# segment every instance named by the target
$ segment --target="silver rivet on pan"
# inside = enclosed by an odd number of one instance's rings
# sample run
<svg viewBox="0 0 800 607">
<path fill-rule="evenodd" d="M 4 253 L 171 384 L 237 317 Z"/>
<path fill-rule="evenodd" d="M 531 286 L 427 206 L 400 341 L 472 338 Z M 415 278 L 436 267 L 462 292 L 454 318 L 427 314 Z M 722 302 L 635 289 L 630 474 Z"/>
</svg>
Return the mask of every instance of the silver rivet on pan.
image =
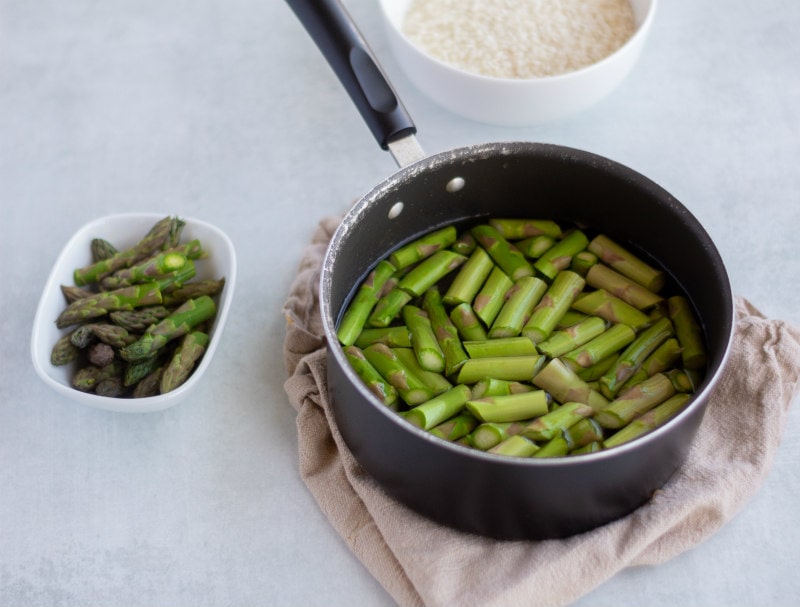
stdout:
<svg viewBox="0 0 800 607">
<path fill-rule="evenodd" d="M 389 219 L 394 219 L 398 217 L 402 212 L 404 208 L 404 202 L 397 202 L 389 209 L 388 216 Z"/>
<path fill-rule="evenodd" d="M 452 193 L 460 191 L 465 185 L 465 180 L 460 177 L 455 177 L 449 181 L 446 186 L 446 192 Z"/>
</svg>

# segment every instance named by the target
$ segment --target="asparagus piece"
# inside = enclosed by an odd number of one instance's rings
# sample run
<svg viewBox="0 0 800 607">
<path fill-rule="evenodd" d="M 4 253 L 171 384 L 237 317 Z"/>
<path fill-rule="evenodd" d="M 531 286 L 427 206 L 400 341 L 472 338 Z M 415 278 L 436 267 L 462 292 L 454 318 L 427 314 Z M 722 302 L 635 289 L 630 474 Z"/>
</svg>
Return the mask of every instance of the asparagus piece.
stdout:
<svg viewBox="0 0 800 607">
<path fill-rule="evenodd" d="M 588 250 L 597 255 L 600 260 L 618 272 L 637 282 L 646 288 L 656 293 L 660 291 L 665 282 L 665 272 L 654 268 L 607 236 L 598 234 L 588 245 Z"/>
<path fill-rule="evenodd" d="M 508 438 L 488 450 L 491 453 L 515 457 L 529 457 L 533 455 L 539 450 L 539 446 L 530 440 L 520 435 L 516 435 Z"/>
<path fill-rule="evenodd" d="M 467 352 L 470 358 L 504 357 L 519 356 L 535 356 L 539 354 L 535 345 L 529 338 L 520 336 L 518 337 L 509 337 L 497 339 L 492 339 L 472 341 L 465 341 L 463 345 Z"/>
<path fill-rule="evenodd" d="M 473 303 L 473 309 L 475 313 L 483 322 L 487 327 L 491 326 L 493 322 L 503 305 L 505 300 L 506 294 L 514 284 L 512 280 L 499 268 L 495 267 L 490 274 L 481 290 L 476 297 Z"/>
<path fill-rule="evenodd" d="M 493 378 L 485 378 L 474 384 L 472 388 L 472 399 L 479 399 L 483 397 L 507 395 L 533 391 L 533 386 L 522 382 L 514 381 L 501 380 Z"/>
<path fill-rule="evenodd" d="M 67 306 L 56 319 L 56 327 L 62 328 L 105 315 L 112 311 L 119 310 L 128 310 L 147 305 L 158 304 L 162 302 L 161 292 L 154 283 L 144 283 L 106 292 L 102 292 L 94 296 L 75 301 Z"/>
<path fill-rule="evenodd" d="M 67 304 L 69 304 L 75 301 L 89 297 L 94 296 L 95 292 L 89 289 L 75 286 L 61 285 L 60 288 Z"/>
<path fill-rule="evenodd" d="M 91 331 L 101 342 L 117 348 L 122 348 L 136 341 L 140 337 L 131 333 L 123 327 L 109 323 L 94 323 L 86 326 L 89 327 Z"/>
<path fill-rule="evenodd" d="M 123 385 L 126 387 L 135 386 L 142 380 L 153 372 L 156 368 L 160 367 L 163 361 L 161 356 L 155 355 L 131 362 L 125 366 L 123 378 Z"/>
<path fill-rule="evenodd" d="M 585 368 L 578 367 L 574 369 L 577 375 L 586 382 L 597 382 L 615 363 L 621 354 L 618 351 Z M 597 387 L 599 388 L 599 383 Z"/>
<path fill-rule="evenodd" d="M 384 379 L 374 366 L 367 360 L 362 350 L 355 346 L 345 346 L 344 351 L 345 355 L 350 365 L 370 392 L 372 392 L 383 404 L 395 410 L 398 399 L 398 393 L 396 389 Z"/>
<path fill-rule="evenodd" d="M 385 283 L 395 272 L 397 268 L 388 262 L 382 259 L 369 274 L 367 278 L 363 281 L 343 316 L 337 331 L 337 337 L 343 346 L 353 345 L 364 327 L 369 316 L 379 299 L 379 294 Z"/>
<path fill-rule="evenodd" d="M 463 303 L 471 303 L 495 266 L 491 258 L 483 248 L 477 247 L 460 268 L 443 297 L 443 303 L 452 306 Z"/>
<path fill-rule="evenodd" d="M 99 382 L 112 377 L 118 376 L 121 372 L 122 366 L 119 361 L 115 361 L 110 364 L 102 368 L 94 366 L 85 367 L 77 371 L 73 376 L 71 382 L 73 387 L 84 392 L 89 392 L 93 390 Z"/>
<path fill-rule="evenodd" d="M 98 382 L 95 387 L 95 394 L 106 397 L 117 398 L 123 396 L 125 392 L 125 388 L 122 380 L 119 376 L 106 378 Z"/>
<path fill-rule="evenodd" d="M 612 269 L 602 263 L 598 263 L 591 267 L 586 274 L 586 281 L 588 285 L 598 289 L 604 289 L 608 292 L 618 297 L 627 303 L 640 310 L 655 306 L 662 301 L 662 297 Z"/>
<path fill-rule="evenodd" d="M 71 332 L 70 336 L 71 344 L 82 350 L 98 339 L 93 330 L 93 323 L 88 323 L 80 326 Z"/>
<path fill-rule="evenodd" d="M 586 318 L 575 324 L 553 333 L 548 339 L 538 344 L 538 350 L 544 354 L 551 358 L 556 358 L 573 350 L 600 335 L 607 329 L 607 323 L 603 318 L 591 316 Z"/>
<path fill-rule="evenodd" d="M 430 233 L 394 251 L 389 257 L 389 262 L 398 270 L 403 269 L 431 256 L 437 252 L 446 248 L 455 242 L 457 237 L 457 232 L 454 226 L 449 226 Z"/>
<path fill-rule="evenodd" d="M 407 348 L 411 348 L 411 337 L 407 326 L 402 325 L 389 327 L 366 329 L 362 330 L 355 342 L 354 345 L 362 349 L 374 343 L 382 343 L 390 347 Z"/>
<path fill-rule="evenodd" d="M 194 299 L 202 295 L 215 296 L 223 290 L 225 283 L 225 277 L 218 279 L 210 279 L 185 282 L 180 286 L 171 288 L 163 294 L 163 302 L 165 306 L 177 306 L 190 299 Z"/>
<path fill-rule="evenodd" d="M 93 238 L 90 243 L 90 249 L 93 262 L 99 262 L 110 258 L 119 253 L 118 249 L 108 241 L 102 238 Z"/>
<path fill-rule="evenodd" d="M 595 410 L 586 404 L 575 402 L 567 402 L 562 405 L 535 419 L 522 430 L 521 435 L 535 441 L 548 441 L 582 419 L 592 416 Z"/>
<path fill-rule="evenodd" d="M 582 231 L 578 230 L 573 230 L 564 236 L 549 249 L 540 256 L 538 260 L 534 263 L 534 268 L 549 279 L 554 281 L 559 272 L 568 268 L 574 255 L 585 249 L 588 244 L 588 239 Z"/>
<path fill-rule="evenodd" d="M 599 380 L 602 393 L 608 398 L 614 398 L 623 384 L 637 371 L 652 352 L 674 333 L 672 322 L 667 318 L 661 318 L 639 334 L 625 349 L 617 359 L 612 367 Z"/>
<path fill-rule="evenodd" d="M 445 276 L 462 265 L 468 258 L 449 250 L 441 250 L 428 257 L 404 276 L 398 284 L 398 288 L 414 296 L 420 296 Z"/>
<path fill-rule="evenodd" d="M 561 357 L 563 361 L 571 366 L 576 370 L 580 367 L 587 368 L 617 352 L 635 340 L 637 334 L 630 326 L 623 324 L 618 324 L 610 327 L 601 334 L 588 342 L 569 352 Z"/>
<path fill-rule="evenodd" d="M 398 288 L 393 288 L 387 293 L 381 296 L 368 318 L 367 325 L 371 327 L 378 328 L 388 327 L 391 323 L 400 313 L 403 307 L 412 300 L 412 295 Z"/>
<path fill-rule="evenodd" d="M 478 425 L 469 436 L 470 445 L 475 448 L 484 451 L 488 450 L 510 437 L 519 434 L 526 424 L 526 422 L 504 422 L 500 423 L 492 422 L 485 422 Z"/>
<path fill-rule="evenodd" d="M 163 366 L 155 369 L 148 375 L 139 381 L 134 387 L 132 395 L 135 398 L 143 398 L 159 395 L 159 387 L 161 375 L 162 375 L 164 370 Z"/>
<path fill-rule="evenodd" d="M 152 325 L 171 314 L 174 311 L 162 305 L 155 305 L 129 310 L 121 310 L 112 312 L 108 315 L 112 323 L 132 333 L 138 332 L 142 332 Z"/>
<path fill-rule="evenodd" d="M 477 246 L 477 243 L 472 234 L 468 232 L 463 232 L 451 246 L 450 249 L 457 253 L 467 256 L 473 253 Z"/>
<path fill-rule="evenodd" d="M 594 419 L 604 428 L 617 429 L 627 424 L 635 418 L 663 402 L 675 394 L 675 390 L 669 378 L 661 372 L 624 392 L 608 405 L 594 415 Z"/>
<path fill-rule="evenodd" d="M 522 253 L 502 236 L 495 228 L 487 224 L 474 226 L 471 231 L 480 246 L 484 248 L 499 268 L 514 281 L 525 276 L 532 276 L 534 272 L 532 266 Z"/>
<path fill-rule="evenodd" d="M 449 377 L 456 373 L 468 358 L 458 334 L 458 330 L 449 317 L 442 301 L 441 295 L 437 286 L 433 286 L 425 292 L 422 305 L 428 315 L 436 338 L 444 356 L 445 374 Z"/>
<path fill-rule="evenodd" d="M 558 457 L 565 456 L 572 450 L 573 446 L 569 441 L 567 436 L 562 435 L 555 437 L 540 447 L 538 451 L 534 453 L 533 457 L 541 458 Z"/>
<path fill-rule="evenodd" d="M 470 389 L 464 385 L 456 385 L 448 391 L 434 397 L 416 406 L 404 414 L 404 418 L 411 423 L 425 430 L 429 430 L 458 414 L 463 410 L 470 396 Z"/>
<path fill-rule="evenodd" d="M 608 405 L 608 400 L 600 393 L 592 388 L 561 361 L 557 358 L 549 361 L 536 375 L 532 381 L 534 385 L 550 393 L 556 401 L 563 403 L 568 402 L 580 402 L 588 405 L 597 411 Z"/>
<path fill-rule="evenodd" d="M 487 222 L 493 227 L 505 238 L 511 240 L 517 240 L 542 235 L 546 235 L 555 238 L 561 237 L 561 227 L 555 221 L 549 220 L 518 218 L 492 218 Z"/>
<path fill-rule="evenodd" d="M 473 431 L 479 422 L 472 415 L 467 412 L 463 412 L 460 414 L 456 415 L 432 428 L 429 433 L 445 440 L 453 442 L 463 438 Z"/>
<path fill-rule="evenodd" d="M 135 245 L 131 248 L 117 253 L 109 258 L 98 261 L 86 267 L 75 270 L 73 278 L 77 287 L 101 281 L 99 280 L 123 267 L 127 267 L 136 262 L 147 257 L 169 245 L 174 234 L 182 228 L 184 222 L 177 218 L 165 217 L 154 225 L 146 235 Z"/>
<path fill-rule="evenodd" d="M 688 369 L 700 369 L 707 363 L 707 357 L 701 325 L 695 314 L 689 301 L 685 296 L 679 295 L 671 297 L 667 300 L 670 317 L 674 323 L 676 336 L 682 348 L 682 358 L 684 367 Z"/>
<path fill-rule="evenodd" d="M 569 308 L 583 288 L 585 281 L 581 276 L 573 272 L 566 270 L 558 273 L 550 286 L 535 308 L 531 316 L 522 329 L 522 334 L 532 339 L 536 344 L 546 340 L 556 326 L 559 320 Z"/>
<path fill-rule="evenodd" d="M 543 235 L 534 236 L 516 243 L 517 248 L 526 256 L 532 258 L 537 259 L 556 244 L 555 238 L 549 235 L 541 234 Z"/>
<path fill-rule="evenodd" d="M 593 441 L 581 447 L 575 448 L 570 451 L 568 455 L 572 456 L 577 455 L 582 455 L 586 454 L 595 453 L 603 450 L 603 443 L 599 441 Z"/>
<path fill-rule="evenodd" d="M 386 381 L 394 387 L 404 402 L 412 406 L 420 404 L 433 397 L 433 391 L 399 359 L 393 350 L 382 344 L 373 344 L 363 350 L 364 356 Z"/>
<path fill-rule="evenodd" d="M 152 355 L 172 340 L 181 337 L 201 323 L 213 317 L 216 312 L 216 306 L 213 300 L 207 296 L 203 296 L 187 301 L 176 310 L 172 314 L 148 329 L 140 339 L 120 350 L 121 357 L 128 361 L 135 361 Z"/>
<path fill-rule="evenodd" d="M 626 324 L 638 330 L 649 325 L 651 321 L 646 314 L 603 289 L 599 289 L 594 291 L 582 294 L 576 298 L 572 306 L 576 310 L 585 314 L 599 316 L 612 324 Z"/>
<path fill-rule="evenodd" d="M 209 335 L 200 331 L 192 331 L 184 336 L 164 369 L 159 386 L 160 393 L 165 394 L 174 390 L 186 381 L 205 352 L 209 341 Z"/>
<path fill-rule="evenodd" d="M 685 369 L 671 369 L 664 373 L 670 380 L 676 392 L 687 393 L 692 393 L 696 390 L 696 385 L 694 380 Z"/>
<path fill-rule="evenodd" d="M 472 341 L 489 339 L 487 333 L 482 323 L 475 313 L 470 304 L 466 303 L 462 303 L 455 306 L 450 313 L 450 319 L 457 329 L 459 335 L 462 339 Z"/>
<path fill-rule="evenodd" d="M 602 441 L 604 435 L 602 427 L 591 417 L 586 417 L 564 430 L 563 435 L 569 444 L 571 444 L 573 449 L 582 447 L 593 442 Z"/>
<path fill-rule="evenodd" d="M 472 384 L 489 377 L 510 381 L 530 381 L 542 366 L 546 357 L 542 355 L 529 356 L 494 357 L 470 359 L 465 362 L 460 369 L 457 376 L 457 383 Z"/>
<path fill-rule="evenodd" d="M 547 413 L 551 400 L 550 395 L 542 389 L 510 395 L 487 397 L 467 401 L 466 406 L 469 411 L 482 422 L 510 422 L 530 419 Z"/>
<path fill-rule="evenodd" d="M 425 370 L 436 373 L 442 373 L 445 369 L 445 361 L 444 354 L 440 347 L 428 316 L 426 312 L 420 308 L 409 304 L 402 309 L 402 317 L 411 334 L 412 347 L 420 365 Z"/>
<path fill-rule="evenodd" d="M 543 280 L 530 276 L 524 276 L 516 281 L 506 295 L 506 300 L 493 323 L 488 333 L 490 338 L 504 338 L 519 335 L 523 327 L 530 317 L 533 310 L 548 289 L 548 285 Z"/>
<path fill-rule="evenodd" d="M 102 368 L 112 363 L 115 357 L 115 351 L 110 345 L 101 342 L 97 342 L 88 347 L 87 354 L 87 359 L 90 364 Z"/>
<path fill-rule="evenodd" d="M 587 250 L 585 250 L 577 253 L 573 256 L 570 265 L 570 269 L 585 278 L 590 269 L 598 263 L 598 257 L 593 253 Z"/>
<path fill-rule="evenodd" d="M 647 357 L 640 367 L 623 385 L 622 391 L 656 373 L 666 371 L 674 367 L 676 363 L 680 360 L 681 349 L 676 338 L 670 337 L 663 342 L 660 346 Z"/>
<path fill-rule="evenodd" d="M 80 349 L 72 343 L 72 333 L 67 333 L 59 338 L 51 351 L 50 363 L 56 366 L 63 366 L 77 359 L 80 353 Z"/>
<path fill-rule="evenodd" d="M 589 318 L 589 315 L 577 311 L 573 309 L 568 309 L 556 325 L 556 328 L 561 329 L 570 327 Z"/>
<path fill-rule="evenodd" d="M 143 282 L 148 282 L 180 269 L 186 263 L 188 258 L 181 253 L 169 252 L 164 252 L 149 258 L 141 263 L 124 268 L 102 279 L 100 283 L 104 289 L 113 289 Z"/>
<path fill-rule="evenodd" d="M 416 355 L 412 348 L 392 348 L 393 352 L 398 359 L 431 390 L 433 395 L 438 395 L 452 388 L 451 382 L 442 374 L 428 371 L 424 369 L 420 366 Z"/>
<path fill-rule="evenodd" d="M 679 393 L 669 398 L 661 404 L 633 420 L 604 441 L 605 448 L 611 448 L 631 441 L 654 429 L 663 425 L 684 409 L 690 398 L 689 394 Z"/>
<path fill-rule="evenodd" d="M 193 261 L 187 259 L 186 263 L 178 269 L 153 279 L 153 283 L 157 285 L 162 292 L 162 303 L 169 305 L 164 301 L 163 294 L 169 292 L 174 291 L 181 288 L 196 275 L 196 267 Z"/>
</svg>

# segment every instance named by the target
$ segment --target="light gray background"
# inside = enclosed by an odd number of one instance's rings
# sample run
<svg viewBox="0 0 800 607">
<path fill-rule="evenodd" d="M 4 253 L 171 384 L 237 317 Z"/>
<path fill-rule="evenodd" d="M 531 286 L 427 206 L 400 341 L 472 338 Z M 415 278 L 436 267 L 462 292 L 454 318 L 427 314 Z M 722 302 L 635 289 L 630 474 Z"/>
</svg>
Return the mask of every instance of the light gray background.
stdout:
<svg viewBox="0 0 800 607">
<path fill-rule="evenodd" d="M 393 601 L 352 555 L 325 520 L 298 476 L 294 414 L 284 393 L 282 304 L 303 249 L 321 217 L 336 213 L 395 169 L 391 156 L 379 150 L 316 49 L 283 2 L 243 0 L 0 0 L 0 253 L 3 275 L 0 309 L 3 356 L 0 368 L 0 606 L 72 605 L 393 605 Z M 651 177 L 685 203 L 709 230 L 727 262 L 734 288 L 769 315 L 798 324 L 800 200 L 800 4 L 794 0 L 664 0 L 639 64 L 620 89 L 594 109 L 562 123 L 536 128 L 496 128 L 462 120 L 433 105 L 410 85 L 388 53 L 375 1 L 346 1 L 417 122 L 421 144 L 429 153 L 481 141 L 524 139 L 570 145 L 606 155 Z M 238 250 L 240 278 L 229 324 L 197 399 L 159 414 L 124 415 L 83 408 L 55 394 L 37 379 L 27 354 L 34 309 L 51 265 L 69 236 L 87 221 L 106 214 L 142 210 L 187 215 L 215 223 L 230 235 Z M 578 605 L 788 605 L 800 603 L 800 524 L 800 410 L 795 406 L 772 472 L 759 493 L 735 519 L 707 542 L 664 565 L 627 570 L 579 601 Z"/>
</svg>

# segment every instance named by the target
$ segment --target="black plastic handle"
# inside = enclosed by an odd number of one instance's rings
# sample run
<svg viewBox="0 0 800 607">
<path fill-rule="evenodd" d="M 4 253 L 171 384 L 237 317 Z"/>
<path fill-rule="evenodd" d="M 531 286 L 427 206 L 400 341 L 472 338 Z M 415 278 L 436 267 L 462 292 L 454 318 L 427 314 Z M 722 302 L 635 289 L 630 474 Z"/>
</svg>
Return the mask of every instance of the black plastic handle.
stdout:
<svg viewBox="0 0 800 607">
<path fill-rule="evenodd" d="M 416 127 L 382 71 L 369 47 L 344 7 L 338 0 L 285 0 L 325 57 L 350 96 L 373 135 L 383 149 L 387 149 L 389 142 L 406 135 L 416 133 Z"/>
</svg>

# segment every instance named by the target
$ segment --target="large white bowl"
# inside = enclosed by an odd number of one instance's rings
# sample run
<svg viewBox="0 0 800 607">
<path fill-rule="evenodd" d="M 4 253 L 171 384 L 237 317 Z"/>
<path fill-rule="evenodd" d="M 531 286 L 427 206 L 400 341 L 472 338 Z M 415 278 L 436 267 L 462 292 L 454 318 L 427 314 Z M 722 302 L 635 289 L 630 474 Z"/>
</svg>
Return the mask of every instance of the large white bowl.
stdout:
<svg viewBox="0 0 800 607">
<path fill-rule="evenodd" d="M 476 121 L 503 126 L 524 126 L 558 121 L 588 108 L 603 99 L 623 81 L 637 61 L 653 21 L 657 0 L 630 0 L 636 24 L 636 30 L 632 37 L 619 49 L 599 62 L 573 72 L 541 78 L 519 79 L 489 77 L 460 70 L 428 55 L 412 43 L 402 32 L 402 22 L 412 0 L 380 0 L 390 46 L 400 66 L 408 77 L 421 91 L 438 104 L 455 113 Z"/>
<path fill-rule="evenodd" d="M 186 223 L 182 235 L 182 241 L 198 238 L 209 257 L 197 263 L 197 280 L 225 278 L 225 286 L 218 298 L 217 313 L 210 332 L 210 341 L 202 359 L 192 374 L 181 386 L 166 394 L 143 398 L 114 398 L 85 393 L 71 387 L 70 379 L 76 369 L 73 365 L 55 366 L 51 364 L 50 357 L 53 345 L 68 330 L 56 328 L 55 320 L 66 304 L 59 285 L 73 285 L 73 270 L 91 263 L 90 242 L 95 237 L 105 238 L 120 249 L 131 246 L 167 213 L 130 213 L 113 215 L 94 220 L 81 228 L 67 243 L 57 259 L 46 283 L 34 319 L 31 343 L 31 355 L 36 372 L 44 382 L 60 394 L 85 405 L 118 412 L 149 412 L 165 409 L 182 401 L 195 389 L 212 360 L 230 309 L 236 278 L 236 259 L 234 247 L 227 235 L 213 225 L 195 219 L 180 217 Z"/>
</svg>

